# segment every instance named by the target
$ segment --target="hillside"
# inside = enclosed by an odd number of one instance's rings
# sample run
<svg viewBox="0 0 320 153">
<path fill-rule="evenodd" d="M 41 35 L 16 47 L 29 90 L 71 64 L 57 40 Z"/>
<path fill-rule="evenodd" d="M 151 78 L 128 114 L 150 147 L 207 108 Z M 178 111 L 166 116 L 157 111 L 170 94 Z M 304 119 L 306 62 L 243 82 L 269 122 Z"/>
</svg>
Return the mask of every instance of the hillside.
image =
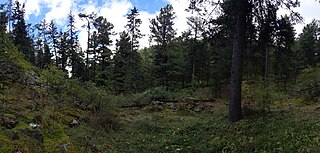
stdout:
<svg viewBox="0 0 320 153">
<path fill-rule="evenodd" d="M 258 113 L 252 112 L 239 122 L 232 124 L 227 123 L 227 100 L 219 98 L 203 104 L 199 109 L 191 109 L 190 102 L 164 105 L 160 103 L 148 103 L 147 93 L 128 96 L 114 96 L 90 83 L 81 83 L 75 80 L 69 79 L 60 71 L 53 67 L 43 70 L 34 67 L 20 57 L 18 53 L 3 54 L 0 62 L 1 68 L 0 117 L 1 121 L 0 136 L 0 152 L 6 153 L 15 152 L 31 153 L 40 152 L 222 152 L 319 152 L 320 128 L 319 119 L 320 115 L 318 102 L 308 106 L 294 102 L 290 107 L 284 100 L 281 105 L 276 103 L 271 105 L 271 112 Z M 136 107 L 130 107 L 122 108 L 117 106 L 135 106 L 138 100 L 147 102 L 142 108 Z M 155 91 L 152 95 L 168 95 Z"/>
</svg>

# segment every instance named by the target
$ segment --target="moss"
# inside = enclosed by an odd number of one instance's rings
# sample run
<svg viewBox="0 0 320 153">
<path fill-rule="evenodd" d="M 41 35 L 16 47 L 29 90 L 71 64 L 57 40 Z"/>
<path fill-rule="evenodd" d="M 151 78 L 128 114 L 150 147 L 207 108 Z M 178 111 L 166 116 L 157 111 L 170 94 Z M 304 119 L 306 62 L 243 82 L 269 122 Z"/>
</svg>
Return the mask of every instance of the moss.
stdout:
<svg viewBox="0 0 320 153">
<path fill-rule="evenodd" d="M 1 114 L 1 117 L 6 118 L 12 118 L 16 119 L 16 116 L 12 114 Z"/>
<path fill-rule="evenodd" d="M 46 131 L 48 132 L 44 133 L 44 144 L 45 150 L 49 151 L 50 152 L 57 152 L 61 149 L 58 147 L 62 144 L 66 144 L 70 142 L 69 138 L 64 132 L 63 128 L 58 125 L 54 125 L 56 126 L 50 131 Z"/>
</svg>

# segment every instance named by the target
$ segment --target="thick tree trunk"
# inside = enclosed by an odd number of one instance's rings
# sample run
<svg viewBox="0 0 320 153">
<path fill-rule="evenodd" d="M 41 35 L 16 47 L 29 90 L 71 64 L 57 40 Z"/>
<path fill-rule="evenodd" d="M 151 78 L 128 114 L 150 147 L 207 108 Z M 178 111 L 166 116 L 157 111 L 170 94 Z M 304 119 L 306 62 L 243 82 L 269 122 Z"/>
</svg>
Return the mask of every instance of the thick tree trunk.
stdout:
<svg viewBox="0 0 320 153">
<path fill-rule="evenodd" d="M 235 122 L 239 121 L 242 117 L 241 102 L 241 91 L 242 69 L 242 55 L 245 49 L 246 43 L 245 43 L 246 21 L 247 7 L 248 1 L 246 0 L 237 0 L 236 2 L 235 0 L 236 6 L 236 11 L 235 9 L 236 19 L 235 30 L 234 34 L 233 43 L 232 66 L 231 69 L 230 90 L 229 112 L 229 122 Z"/>
</svg>

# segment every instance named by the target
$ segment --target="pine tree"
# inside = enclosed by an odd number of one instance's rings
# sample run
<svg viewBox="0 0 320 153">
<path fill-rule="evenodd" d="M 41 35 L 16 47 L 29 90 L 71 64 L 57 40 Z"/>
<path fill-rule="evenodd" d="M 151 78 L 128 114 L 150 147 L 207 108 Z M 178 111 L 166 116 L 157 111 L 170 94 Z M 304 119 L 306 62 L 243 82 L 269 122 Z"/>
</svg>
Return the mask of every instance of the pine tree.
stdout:
<svg viewBox="0 0 320 153">
<path fill-rule="evenodd" d="M 275 75 L 276 79 L 284 83 L 284 87 L 286 90 L 286 83 L 290 76 L 290 73 L 293 68 L 292 59 L 293 61 L 293 54 L 292 47 L 294 43 L 295 39 L 295 34 L 294 29 L 290 20 L 288 16 L 285 16 L 278 20 L 276 35 L 276 49 L 274 55 L 275 53 Z"/>
<path fill-rule="evenodd" d="M 58 45 L 58 39 L 57 41 L 58 33 L 57 28 L 54 22 L 52 21 L 54 20 L 52 20 L 49 25 L 48 30 L 49 37 L 51 41 L 51 47 L 53 51 L 55 59 L 55 64 L 57 68 L 59 67 L 58 64 L 58 55 L 57 51 Z"/>
<path fill-rule="evenodd" d="M 52 55 L 51 50 L 49 44 L 50 34 L 48 28 L 49 28 L 49 24 L 47 23 L 45 19 L 40 22 L 40 23 L 35 25 L 35 26 L 38 31 L 38 39 L 36 44 L 38 53 L 36 57 L 38 62 L 39 62 L 38 65 L 40 68 L 47 68 L 49 64 L 50 66 L 52 63 Z"/>
<path fill-rule="evenodd" d="M 67 29 L 68 36 L 67 40 L 68 48 L 69 61 L 69 65 L 71 68 L 71 73 L 73 77 L 83 78 L 82 74 L 84 74 L 84 70 L 82 65 L 81 54 L 82 51 L 79 49 L 77 32 L 75 26 L 75 18 L 71 10 L 68 16 L 68 31 Z"/>
<path fill-rule="evenodd" d="M 112 44 L 111 36 L 114 35 L 113 29 L 114 27 L 112 23 L 108 22 L 106 18 L 100 17 L 99 17 L 95 20 L 94 25 L 97 30 L 97 35 L 96 33 L 94 38 L 96 42 L 94 52 L 95 50 L 95 54 L 94 57 L 96 61 L 97 59 L 99 70 L 96 71 L 97 75 L 95 79 L 99 86 L 100 85 L 105 85 L 103 86 L 109 85 L 110 87 L 112 76 L 112 60 L 111 58 L 113 54 L 110 48 Z"/>
<path fill-rule="evenodd" d="M 135 92 L 139 90 L 140 90 L 141 78 L 142 78 L 141 73 L 141 59 L 140 54 L 138 54 L 139 43 L 139 39 L 143 36 L 141 33 L 139 28 L 142 23 L 141 19 L 138 18 L 139 14 L 139 13 L 136 7 L 134 7 L 128 15 L 127 13 L 127 23 L 126 27 L 131 39 L 130 44 L 130 50 L 129 54 L 128 59 L 126 59 L 128 63 L 127 66 L 129 66 L 125 69 L 127 69 L 126 77 L 129 81 L 130 85 L 131 85 L 129 89 L 131 92 Z"/>
<path fill-rule="evenodd" d="M 67 71 L 67 64 L 69 56 L 68 41 L 68 34 L 65 32 L 60 31 L 59 35 L 58 36 L 58 42 L 57 40 L 58 46 L 57 44 L 58 48 L 56 49 L 58 49 L 57 54 L 58 58 L 57 60 L 59 61 L 57 61 L 59 68 L 60 69 L 64 71 Z"/>
<path fill-rule="evenodd" d="M 174 25 L 173 21 L 175 17 L 175 13 L 173 9 L 172 5 L 168 5 L 163 8 L 160 9 L 160 14 L 156 16 L 156 19 L 151 19 L 151 24 L 150 28 L 151 32 L 151 39 L 155 40 L 156 44 L 157 43 L 156 47 L 155 58 L 155 72 L 157 84 L 166 87 L 168 87 L 169 76 L 168 72 L 169 66 L 169 46 L 173 39 L 176 33 L 172 26 Z"/>
<path fill-rule="evenodd" d="M 123 31 L 125 32 L 120 33 L 120 38 L 117 42 L 116 44 L 117 48 L 116 53 L 114 57 L 114 75 L 115 83 L 114 87 L 117 93 L 123 93 L 127 92 L 128 89 L 126 88 L 128 87 L 130 82 L 126 79 L 126 75 L 127 71 L 126 67 L 128 66 L 127 63 L 127 58 L 128 60 L 131 45 L 130 41 L 130 37 L 127 32 Z"/>
<path fill-rule="evenodd" d="M 6 32 L 8 17 L 7 13 L 5 9 L 6 4 L 5 6 L 5 4 L 0 4 L 0 33 L 2 33 Z"/>
<path fill-rule="evenodd" d="M 35 64 L 35 55 L 32 49 L 32 41 L 28 35 L 27 26 L 24 19 L 25 14 L 24 5 L 22 5 L 17 1 L 16 0 L 16 4 L 13 10 L 13 14 L 12 18 L 13 22 L 13 29 L 12 33 L 13 37 L 13 41 L 16 46 L 18 46 L 19 51 L 23 53 L 26 59 L 30 61 L 31 63 Z"/>
<path fill-rule="evenodd" d="M 196 3 L 208 3 L 216 6 L 213 8 L 217 8 L 217 5 L 229 3 L 231 4 L 230 10 L 228 15 L 233 23 L 231 27 L 233 31 L 233 39 L 232 60 L 230 82 L 230 91 L 229 114 L 229 122 L 235 122 L 239 121 L 242 117 L 241 102 L 241 90 L 242 74 L 243 54 L 246 48 L 246 33 L 248 29 L 248 18 L 254 21 L 261 20 L 265 15 L 266 6 L 270 5 L 275 7 L 275 8 L 284 6 L 290 10 L 290 15 L 296 20 L 301 19 L 298 13 L 292 11 L 292 8 L 299 7 L 299 1 L 290 0 L 284 1 L 273 1 L 263 0 L 259 1 L 239 0 L 228 0 L 221 3 L 216 3 L 211 0 L 191 1 L 190 6 L 191 9 L 196 9 Z"/>
<path fill-rule="evenodd" d="M 95 50 L 97 46 L 95 45 L 97 44 L 96 40 L 92 40 L 91 38 L 97 36 L 91 36 L 91 25 L 95 23 L 97 19 L 96 18 L 96 14 L 93 12 L 90 14 L 79 13 L 78 16 L 82 19 L 86 19 L 87 22 L 85 26 L 87 29 L 87 48 L 85 52 L 86 53 L 86 57 L 85 64 L 86 62 L 85 71 L 84 80 L 88 81 L 89 80 L 94 80 L 95 75 L 96 64 L 95 59 L 96 61 L 96 54 Z M 95 54 L 93 55 L 94 57 L 92 62 L 90 58 L 91 54 Z M 92 68 L 94 73 L 94 74 L 91 74 L 91 70 Z M 91 68 L 90 67 L 91 64 Z M 95 48 L 92 48 L 93 47 Z"/>
<path fill-rule="evenodd" d="M 319 25 L 319 21 L 315 20 L 312 21 L 312 22 L 308 24 L 303 28 L 303 32 L 299 35 L 300 55 L 301 60 L 303 61 L 303 65 L 306 66 L 316 66 L 317 61 L 316 60 L 316 56 L 319 54 L 316 49 L 319 37 L 319 33 L 320 29 Z"/>
</svg>

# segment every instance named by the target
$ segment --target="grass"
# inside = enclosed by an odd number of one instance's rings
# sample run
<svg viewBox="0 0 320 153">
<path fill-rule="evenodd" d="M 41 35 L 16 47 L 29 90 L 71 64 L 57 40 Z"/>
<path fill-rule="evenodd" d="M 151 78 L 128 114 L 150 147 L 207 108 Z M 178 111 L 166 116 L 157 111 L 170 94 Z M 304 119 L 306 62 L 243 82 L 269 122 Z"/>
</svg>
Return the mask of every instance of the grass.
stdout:
<svg viewBox="0 0 320 153">
<path fill-rule="evenodd" d="M 121 109 L 114 106 L 142 102 L 149 102 L 151 98 L 167 96 L 171 98 L 183 99 L 189 96 L 201 99 L 210 99 L 210 94 L 203 91 L 194 91 L 188 90 L 175 93 L 175 97 L 158 89 L 154 89 L 148 92 L 129 96 L 113 96 L 97 88 L 91 83 L 83 84 L 75 80 L 66 81 L 66 83 L 61 84 L 62 75 L 56 74 L 54 68 L 40 76 L 47 84 L 49 77 L 51 86 L 37 86 L 29 87 L 24 84 L 7 80 L 2 81 L 4 87 L 0 88 L 0 118 L 7 117 L 16 118 L 20 123 L 13 129 L 6 129 L 0 125 L 0 153 L 16 152 L 21 151 L 25 153 L 50 152 L 63 152 L 62 146 L 67 146 L 65 152 L 123 152 L 135 152 L 139 153 L 148 152 L 191 152 L 195 153 L 216 152 L 320 152 L 320 100 L 316 101 L 309 106 L 305 106 L 304 100 L 289 96 L 282 92 L 276 91 L 270 94 L 272 98 L 271 108 L 273 108 L 270 113 L 258 114 L 248 117 L 236 123 L 231 124 L 227 122 L 227 100 L 218 99 L 204 111 L 199 113 L 190 112 L 187 106 L 177 108 L 177 111 L 166 109 L 156 112 L 151 111 L 151 107 L 131 109 Z M 23 129 L 37 130 L 44 137 L 43 142 L 39 142 L 23 133 Z M 38 121 L 42 125 L 37 129 L 31 129 L 27 123 Z M 24 70 L 31 70 L 29 64 L 22 62 L 17 64 Z M 74 119 L 80 122 L 80 126 L 71 128 L 68 124 Z M 256 88 L 247 88 L 249 97 L 256 92 Z M 102 103 L 104 107 L 99 107 L 102 113 L 97 114 L 93 109 Z M 56 91 L 53 87 L 59 84 L 61 91 Z M 116 128 L 104 129 L 113 123 Z M 257 99 L 261 100 L 263 96 L 259 95 Z M 293 105 L 288 109 L 289 102 Z M 257 103 L 257 100 L 251 102 Z"/>
<path fill-rule="evenodd" d="M 151 112 L 146 109 L 144 110 L 122 110 L 121 115 L 121 129 L 104 133 L 96 133 L 85 128 L 85 126 L 79 127 L 83 134 L 75 136 L 78 138 L 73 137 L 73 141 L 78 141 L 78 145 L 82 146 L 84 152 L 91 149 L 81 142 L 86 136 L 90 135 L 89 143 L 94 144 L 103 152 L 177 152 L 274 152 L 320 152 L 320 126 L 319 119 L 320 113 L 315 112 L 308 108 L 297 108 L 293 110 L 272 111 L 271 114 L 257 115 L 246 118 L 235 124 L 231 124 L 227 122 L 227 106 L 223 103 L 215 105 L 215 109 L 212 114 L 204 113 L 197 114 L 191 113 L 189 114 L 167 110 L 160 112 Z M 74 135 L 75 129 L 71 129 L 74 131 L 68 134 Z"/>
</svg>

